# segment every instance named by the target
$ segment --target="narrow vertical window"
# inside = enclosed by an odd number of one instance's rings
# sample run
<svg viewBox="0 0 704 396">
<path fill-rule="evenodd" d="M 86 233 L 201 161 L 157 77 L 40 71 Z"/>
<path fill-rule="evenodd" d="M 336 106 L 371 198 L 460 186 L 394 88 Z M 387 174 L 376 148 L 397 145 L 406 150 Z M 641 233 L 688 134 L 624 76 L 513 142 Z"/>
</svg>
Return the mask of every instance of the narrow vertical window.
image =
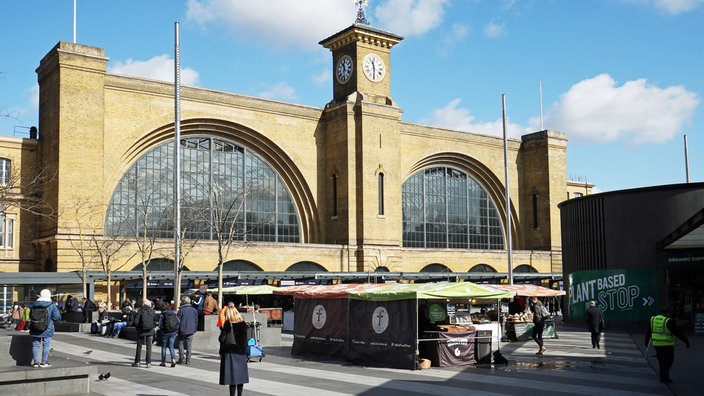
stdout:
<svg viewBox="0 0 704 396">
<path fill-rule="evenodd" d="M 338 215 L 337 193 L 338 183 L 338 178 L 336 174 L 333 174 L 332 177 L 332 203 L 331 201 L 332 207 L 332 216 L 335 217 Z"/>
<path fill-rule="evenodd" d="M 13 246 L 13 238 L 14 220 L 12 219 L 7 219 L 5 223 L 6 227 L 6 240 L 5 247 L 8 248 L 12 248 Z"/>
<path fill-rule="evenodd" d="M 0 212 L 0 247 L 6 247 L 5 242 L 6 242 L 5 237 L 5 222 L 6 218 L 4 214 L 5 213 Z"/>
<path fill-rule="evenodd" d="M 532 195 L 532 199 L 533 219 L 533 229 L 537 229 L 538 227 L 538 216 L 537 197 L 538 197 L 537 193 L 533 193 Z"/>
<path fill-rule="evenodd" d="M 380 215 L 384 215 L 384 174 L 379 172 L 378 177 L 378 214 Z"/>
<path fill-rule="evenodd" d="M 10 173 L 11 163 L 10 159 L 0 158 L 0 185 L 7 186 L 10 182 Z"/>
</svg>

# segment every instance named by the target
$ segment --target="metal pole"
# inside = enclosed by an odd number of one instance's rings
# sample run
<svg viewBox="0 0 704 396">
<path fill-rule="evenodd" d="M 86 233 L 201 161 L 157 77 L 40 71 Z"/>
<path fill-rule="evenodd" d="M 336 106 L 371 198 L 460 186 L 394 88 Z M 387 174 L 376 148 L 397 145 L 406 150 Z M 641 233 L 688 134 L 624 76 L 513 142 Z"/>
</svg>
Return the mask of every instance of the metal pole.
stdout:
<svg viewBox="0 0 704 396">
<path fill-rule="evenodd" d="M 541 79 L 539 87 L 540 105 L 540 129 L 541 131 L 544 130 L 543 121 L 543 104 L 542 85 L 542 81 Z"/>
<path fill-rule="evenodd" d="M 174 295 L 175 300 L 180 293 L 180 283 L 178 279 L 178 275 L 180 266 L 180 241 L 181 219 L 180 204 L 181 200 L 180 191 L 181 174 L 180 167 L 180 55 L 179 32 L 179 23 L 175 21 L 175 50 L 174 54 L 175 70 L 174 86 L 175 98 L 175 121 L 174 156 L 174 189 L 173 193 L 174 199 Z M 174 304 L 179 305 L 178 300 Z"/>
<path fill-rule="evenodd" d="M 74 0 L 73 3 L 73 42 L 75 45 L 76 41 L 76 23 L 77 25 L 76 16 L 76 7 L 77 9 L 76 1 L 78 0 Z"/>
<path fill-rule="evenodd" d="M 504 150 L 505 179 L 506 211 L 506 221 L 507 227 L 506 231 L 507 241 L 508 265 L 508 270 L 509 284 L 513 285 L 512 244 L 512 232 L 511 211 L 510 188 L 509 176 L 508 157 L 508 152 L 506 112 L 506 103 L 505 94 L 502 94 L 502 110 L 503 128 Z"/>
<path fill-rule="evenodd" d="M 690 173 L 689 169 L 688 152 L 688 141 L 686 133 L 684 136 L 684 152 L 685 158 L 686 178 L 686 183 L 690 183 Z"/>
</svg>

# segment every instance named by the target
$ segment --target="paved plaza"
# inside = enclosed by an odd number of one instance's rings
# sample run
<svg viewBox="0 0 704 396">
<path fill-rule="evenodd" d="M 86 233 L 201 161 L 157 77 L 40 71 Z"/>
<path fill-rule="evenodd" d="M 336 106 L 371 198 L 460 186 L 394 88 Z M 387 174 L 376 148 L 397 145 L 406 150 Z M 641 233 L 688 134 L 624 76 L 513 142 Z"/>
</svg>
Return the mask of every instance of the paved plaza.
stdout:
<svg viewBox="0 0 704 396">
<path fill-rule="evenodd" d="M 422 371 L 363 367 L 338 360 L 290 356 L 292 335 L 282 335 L 282 346 L 265 348 L 265 359 L 250 363 L 250 383 L 245 386 L 245 395 L 361 395 L 365 396 L 418 395 L 521 395 L 539 394 L 560 395 L 699 395 L 698 379 L 704 378 L 704 368 L 698 363 L 702 349 L 702 337 L 690 335 L 692 349 L 677 346 L 675 365 L 672 372 L 673 384 L 659 384 L 655 369 L 657 365 L 652 349 L 644 359 L 642 344 L 643 334 L 632 329 L 608 331 L 603 335 L 602 349 L 591 349 L 590 334 L 582 328 L 557 323 L 558 338 L 546 340 L 547 353 L 542 356 L 535 356 L 537 348 L 533 341 L 501 343 L 501 353 L 511 361 L 508 365 L 480 365 L 445 368 L 434 367 Z M 77 333 L 59 333 L 55 336 L 50 361 L 53 366 L 83 364 L 96 366 L 98 374 L 111 373 L 108 380 L 93 379 L 89 395 L 189 395 L 227 395 L 227 387 L 218 385 L 219 356 L 216 351 L 195 350 L 191 366 L 159 367 L 161 347 L 153 347 L 153 368 L 131 368 L 136 342 Z"/>
</svg>

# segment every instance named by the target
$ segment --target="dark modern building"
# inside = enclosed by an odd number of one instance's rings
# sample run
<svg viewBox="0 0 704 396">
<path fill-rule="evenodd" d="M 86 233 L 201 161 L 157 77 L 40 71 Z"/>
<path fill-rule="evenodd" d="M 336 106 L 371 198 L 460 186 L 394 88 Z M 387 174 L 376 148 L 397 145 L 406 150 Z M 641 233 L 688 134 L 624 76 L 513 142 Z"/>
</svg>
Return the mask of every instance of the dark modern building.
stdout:
<svg viewBox="0 0 704 396">
<path fill-rule="evenodd" d="M 564 278 L 568 292 L 567 311 L 571 317 L 581 319 L 586 301 L 595 300 L 606 313 L 607 320 L 637 321 L 646 319 L 649 314 L 663 306 L 669 306 L 681 322 L 688 326 L 697 325 L 698 313 L 704 310 L 704 183 L 689 183 L 632 189 L 590 195 L 560 203 L 562 231 Z"/>
</svg>

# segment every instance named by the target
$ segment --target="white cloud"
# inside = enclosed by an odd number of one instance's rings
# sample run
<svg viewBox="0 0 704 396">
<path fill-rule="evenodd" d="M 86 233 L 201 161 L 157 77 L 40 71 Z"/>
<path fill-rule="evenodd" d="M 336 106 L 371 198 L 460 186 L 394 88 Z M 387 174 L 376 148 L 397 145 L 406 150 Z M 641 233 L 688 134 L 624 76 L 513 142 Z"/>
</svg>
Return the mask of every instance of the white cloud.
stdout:
<svg viewBox="0 0 704 396">
<path fill-rule="evenodd" d="M 317 86 L 323 86 L 329 84 L 331 80 L 332 72 L 329 68 L 325 68 L 327 69 L 322 70 L 318 73 L 314 75 L 311 77 L 311 81 Z"/>
<path fill-rule="evenodd" d="M 111 73 L 127 75 L 172 82 L 174 81 L 174 60 L 167 55 L 163 54 L 144 61 L 129 59 L 123 62 L 117 61 L 108 68 Z M 187 68 L 182 68 L 180 76 L 182 85 L 189 85 L 193 86 L 198 84 L 199 75 L 195 70 Z"/>
<path fill-rule="evenodd" d="M 421 124 L 431 125 L 440 127 L 468 132 L 480 133 L 490 135 L 503 137 L 503 120 L 498 120 L 486 122 L 475 122 L 475 118 L 467 108 L 458 107 L 462 99 L 457 98 L 450 101 L 445 107 L 433 110 L 431 116 L 420 120 Z M 508 121 L 507 128 L 507 135 L 510 137 L 518 137 L 529 131 L 517 124 L 513 124 Z"/>
<path fill-rule="evenodd" d="M 664 11 L 671 15 L 676 15 L 689 12 L 701 7 L 704 5 L 704 0 L 622 0 L 628 3 L 640 4 Z"/>
<path fill-rule="evenodd" d="M 449 4 L 449 0 L 389 0 L 374 8 L 374 16 L 378 19 L 379 23 L 385 29 L 406 36 L 421 35 L 438 26 L 442 21 L 445 11 L 445 7 Z"/>
<path fill-rule="evenodd" d="M 483 31 L 484 36 L 490 38 L 497 38 L 502 37 L 507 35 L 507 32 L 505 23 L 498 23 L 493 20 L 488 23 L 485 27 Z"/>
<path fill-rule="evenodd" d="M 293 2 L 289 0 L 246 1 L 240 0 L 189 0 L 187 6 L 187 19 L 195 22 L 206 29 L 212 25 L 219 26 L 228 31 L 236 38 L 246 41 L 254 41 L 281 49 L 292 47 L 307 49 L 318 49 L 317 42 L 322 38 L 353 24 L 356 17 L 356 9 L 352 0 L 309 0 Z"/>
<path fill-rule="evenodd" d="M 263 91 L 259 92 L 257 96 L 270 99 L 286 101 L 294 101 L 298 99 L 294 88 L 284 82 L 280 82 L 265 87 Z"/>
<path fill-rule="evenodd" d="M 602 74 L 593 78 L 582 81 L 574 85 L 547 111 L 544 124 L 548 129 L 556 129 L 567 133 L 569 137 L 594 142 L 605 142 L 622 139 L 632 144 L 657 144 L 665 142 L 682 132 L 682 128 L 690 121 L 700 101 L 697 95 L 680 86 L 674 86 L 663 88 L 650 84 L 644 79 L 629 81 L 619 87 L 610 75 Z M 533 119 L 531 124 L 535 124 L 537 120 Z"/>
<path fill-rule="evenodd" d="M 467 25 L 461 24 L 453 24 L 449 34 L 445 34 L 439 42 L 438 50 L 441 57 L 446 57 L 452 53 L 457 42 L 458 42 L 465 38 L 470 33 L 471 29 Z"/>
</svg>

